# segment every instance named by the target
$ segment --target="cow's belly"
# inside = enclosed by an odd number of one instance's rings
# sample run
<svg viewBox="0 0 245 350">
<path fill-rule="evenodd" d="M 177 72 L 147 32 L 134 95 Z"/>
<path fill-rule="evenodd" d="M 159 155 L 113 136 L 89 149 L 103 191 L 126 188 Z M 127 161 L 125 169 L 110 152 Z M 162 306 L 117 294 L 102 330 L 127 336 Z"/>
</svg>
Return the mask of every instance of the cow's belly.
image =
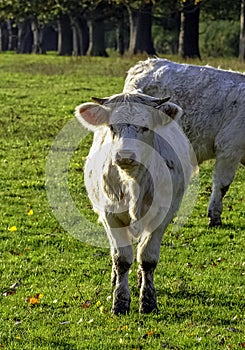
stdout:
<svg viewBox="0 0 245 350">
<path fill-rule="evenodd" d="M 214 144 L 213 140 L 202 139 L 198 139 L 193 141 L 191 139 L 190 141 L 196 156 L 197 162 L 199 164 L 200 164 L 207 160 L 215 158 L 215 155 Z"/>
</svg>

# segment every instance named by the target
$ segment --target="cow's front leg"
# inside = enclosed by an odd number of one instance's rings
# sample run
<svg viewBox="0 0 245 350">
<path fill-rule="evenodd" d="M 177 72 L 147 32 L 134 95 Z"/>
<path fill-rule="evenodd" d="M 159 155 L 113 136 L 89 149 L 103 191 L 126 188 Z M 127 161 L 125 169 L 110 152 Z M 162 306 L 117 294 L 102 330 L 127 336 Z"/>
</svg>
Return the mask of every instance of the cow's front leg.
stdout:
<svg viewBox="0 0 245 350">
<path fill-rule="evenodd" d="M 128 277 L 129 269 L 132 263 L 133 257 L 133 250 L 131 245 L 126 247 L 119 247 L 113 250 L 112 258 L 113 262 L 114 272 L 114 280 L 115 286 L 113 296 L 113 303 L 112 312 L 117 315 L 120 314 L 125 314 L 129 312 L 130 308 L 130 293 L 128 281 Z"/>
<path fill-rule="evenodd" d="M 131 239 L 128 233 L 127 228 L 123 227 L 123 223 L 119 219 L 117 216 L 112 213 L 107 213 L 104 223 L 110 242 L 111 249 L 112 263 L 112 268 L 111 281 L 113 288 L 114 286 L 112 312 L 117 315 L 120 314 L 125 314 L 129 312 L 130 308 L 130 292 L 128 282 L 128 277 L 129 269 L 133 261 L 133 249 Z"/>
<path fill-rule="evenodd" d="M 208 209 L 209 225 L 211 227 L 217 226 L 222 224 L 221 220 L 222 206 L 222 202 L 223 198 L 228 190 L 230 185 L 233 180 L 238 163 L 238 161 L 233 163 L 222 157 L 218 157 L 216 161 L 213 179 L 212 189 L 212 193 L 211 195 Z"/>
<path fill-rule="evenodd" d="M 158 262 L 159 258 L 160 246 L 161 242 L 162 234 L 156 231 L 151 234 L 145 235 L 141 240 L 138 246 L 137 259 L 139 264 L 138 273 L 138 282 L 140 286 L 140 302 L 139 311 L 142 313 L 149 313 L 153 311 L 153 310 L 157 310 L 157 306 L 156 293 L 154 285 L 154 272 Z"/>
</svg>

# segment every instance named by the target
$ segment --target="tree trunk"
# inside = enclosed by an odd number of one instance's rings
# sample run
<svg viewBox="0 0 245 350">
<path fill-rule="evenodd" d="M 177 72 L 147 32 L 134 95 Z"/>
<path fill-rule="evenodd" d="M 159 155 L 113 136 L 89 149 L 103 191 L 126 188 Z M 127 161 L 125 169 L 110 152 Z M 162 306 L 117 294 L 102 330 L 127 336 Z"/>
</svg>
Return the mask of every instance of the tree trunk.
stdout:
<svg viewBox="0 0 245 350">
<path fill-rule="evenodd" d="M 78 26 L 78 31 L 80 47 L 80 54 L 82 55 L 86 55 L 89 45 L 89 31 L 87 23 L 87 21 L 84 17 L 80 17 L 78 21 L 79 25 Z"/>
<path fill-rule="evenodd" d="M 7 26 L 6 22 L 1 22 L 1 39 L 0 43 L 1 47 L 1 51 L 6 51 L 8 48 L 8 35 Z"/>
<path fill-rule="evenodd" d="M 71 55 L 72 53 L 72 33 L 70 21 L 68 16 L 63 16 L 58 22 L 58 54 L 61 55 Z"/>
<path fill-rule="evenodd" d="M 75 17 L 74 19 L 71 15 L 70 18 L 70 19 L 72 31 L 72 43 L 73 47 L 72 50 L 72 55 L 74 56 L 78 56 L 79 54 L 78 40 L 77 27 L 75 21 L 76 23 Z"/>
<path fill-rule="evenodd" d="M 14 50 L 13 49 L 13 36 L 12 25 L 10 21 L 7 21 L 7 25 L 8 37 L 8 51 Z"/>
<path fill-rule="evenodd" d="M 50 24 L 44 27 L 43 32 L 43 41 L 45 44 L 45 50 L 48 51 L 57 51 L 58 49 L 58 39 L 57 22 L 55 26 L 53 23 Z"/>
<path fill-rule="evenodd" d="M 87 26 L 86 21 L 85 19 L 81 17 L 79 18 L 75 18 L 71 16 L 70 17 L 71 24 L 72 28 L 73 46 L 72 54 L 75 56 L 81 55 L 85 55 L 88 49 L 89 38 L 88 37 L 88 30 Z"/>
<path fill-rule="evenodd" d="M 0 52 L 4 51 L 3 50 L 3 25 L 0 21 Z"/>
<path fill-rule="evenodd" d="M 32 43 L 33 41 L 32 36 L 30 20 L 29 22 L 28 20 L 24 22 L 18 24 L 18 28 L 17 39 L 18 37 L 17 44 L 17 48 L 16 52 L 19 53 L 31 53 L 32 51 Z"/>
<path fill-rule="evenodd" d="M 129 46 L 128 51 L 130 55 L 137 53 L 137 31 L 139 19 L 139 11 L 133 9 L 128 5 L 127 7 L 129 18 L 130 33 L 129 40 Z"/>
<path fill-rule="evenodd" d="M 120 55 L 123 55 L 125 50 L 124 35 L 124 19 L 123 15 L 117 17 L 116 28 L 116 48 Z"/>
<path fill-rule="evenodd" d="M 183 9 L 181 13 L 180 25 L 179 42 L 179 47 L 178 54 L 183 58 L 201 58 L 199 48 L 199 21 L 200 9 L 199 5 L 187 5 Z"/>
<path fill-rule="evenodd" d="M 243 60 L 245 59 L 245 0 L 241 0 L 241 6 L 240 23 L 240 34 L 239 51 L 239 57 L 242 61 Z"/>
<path fill-rule="evenodd" d="M 42 54 L 46 53 L 46 50 L 43 44 L 43 28 L 41 28 L 40 24 L 39 24 L 37 19 L 33 19 L 31 23 L 31 28 L 33 36 L 33 42 L 32 49 L 32 53 L 37 54 Z"/>
<path fill-rule="evenodd" d="M 88 55 L 95 56 L 109 57 L 105 49 L 104 27 L 104 23 L 102 19 L 94 20 L 90 19 L 88 22 L 89 30 L 89 42 Z"/>
<path fill-rule="evenodd" d="M 152 2 L 144 4 L 139 10 L 133 10 L 128 4 L 127 7 L 129 18 L 130 29 L 129 54 L 145 53 L 144 52 L 150 55 L 156 54 L 153 44 L 151 29 L 152 29 Z"/>
</svg>

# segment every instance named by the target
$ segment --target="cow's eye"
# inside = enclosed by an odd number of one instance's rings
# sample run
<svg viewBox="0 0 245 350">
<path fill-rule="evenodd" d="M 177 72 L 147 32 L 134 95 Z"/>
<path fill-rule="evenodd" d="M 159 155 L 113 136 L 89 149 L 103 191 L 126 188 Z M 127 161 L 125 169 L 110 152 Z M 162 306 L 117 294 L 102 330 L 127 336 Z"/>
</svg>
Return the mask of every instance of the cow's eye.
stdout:
<svg viewBox="0 0 245 350">
<path fill-rule="evenodd" d="M 149 128 L 145 127 L 141 127 L 141 129 L 142 133 L 150 131 L 149 130 Z"/>
</svg>

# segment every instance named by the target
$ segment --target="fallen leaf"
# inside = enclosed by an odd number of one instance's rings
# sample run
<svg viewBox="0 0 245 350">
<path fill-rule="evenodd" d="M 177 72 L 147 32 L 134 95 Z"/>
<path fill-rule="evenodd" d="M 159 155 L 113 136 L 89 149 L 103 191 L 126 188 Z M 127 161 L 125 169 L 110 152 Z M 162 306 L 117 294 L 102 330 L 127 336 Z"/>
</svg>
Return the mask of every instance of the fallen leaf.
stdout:
<svg viewBox="0 0 245 350">
<path fill-rule="evenodd" d="M 245 342 L 242 342 L 238 344 L 240 346 L 244 348 L 245 348 Z"/>
<path fill-rule="evenodd" d="M 225 329 L 228 331 L 233 332 L 239 332 L 239 329 L 233 327 L 229 327 Z"/>
<path fill-rule="evenodd" d="M 20 284 L 21 283 L 17 282 L 12 285 L 10 287 L 11 290 L 17 289 L 20 285 Z"/>
<path fill-rule="evenodd" d="M 17 289 L 20 285 L 21 284 L 17 282 L 13 284 L 12 284 L 9 289 L 10 290 L 5 291 L 3 294 L 3 296 L 9 296 L 15 294 Z"/>
<path fill-rule="evenodd" d="M 21 324 L 22 321 L 20 320 L 16 320 L 18 319 L 14 320 L 15 323 L 13 324 L 17 325 Z"/>
<path fill-rule="evenodd" d="M 82 305 L 81 303 L 81 308 L 90 308 L 91 305 L 90 300 L 86 300 Z"/>
<path fill-rule="evenodd" d="M 7 296 L 8 296 L 12 295 L 16 293 L 16 290 L 9 290 L 5 292 L 2 294 L 2 295 L 6 297 Z"/>
<path fill-rule="evenodd" d="M 152 331 L 148 331 L 141 337 L 144 339 L 145 339 L 150 336 L 153 336 L 154 334 L 154 332 Z"/>
</svg>

